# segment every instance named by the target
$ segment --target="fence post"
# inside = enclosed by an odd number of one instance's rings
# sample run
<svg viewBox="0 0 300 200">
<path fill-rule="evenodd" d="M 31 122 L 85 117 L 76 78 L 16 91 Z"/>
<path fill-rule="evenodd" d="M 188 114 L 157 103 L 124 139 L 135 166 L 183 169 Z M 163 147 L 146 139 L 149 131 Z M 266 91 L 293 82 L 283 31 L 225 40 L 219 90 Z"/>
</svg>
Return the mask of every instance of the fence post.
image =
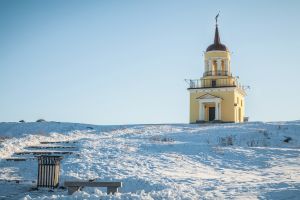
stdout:
<svg viewBox="0 0 300 200">
<path fill-rule="evenodd" d="M 59 183 L 60 167 L 60 160 L 62 160 L 62 157 L 60 156 L 48 156 L 42 155 L 44 156 L 38 156 L 38 172 L 37 185 L 38 189 L 40 187 L 54 188 L 58 187 Z"/>
</svg>

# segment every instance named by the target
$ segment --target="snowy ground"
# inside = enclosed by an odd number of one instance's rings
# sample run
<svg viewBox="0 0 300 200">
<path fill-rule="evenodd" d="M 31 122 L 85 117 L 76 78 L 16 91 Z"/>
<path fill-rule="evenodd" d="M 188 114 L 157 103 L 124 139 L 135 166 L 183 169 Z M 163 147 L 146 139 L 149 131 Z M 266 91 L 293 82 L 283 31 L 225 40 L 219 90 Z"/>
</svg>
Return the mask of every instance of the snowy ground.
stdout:
<svg viewBox="0 0 300 200">
<path fill-rule="evenodd" d="M 176 124 L 172 125 L 139 125 L 117 126 L 96 126 L 92 125 L 50 122 L 38 123 L 0 123 L 0 199 L 143 199 L 300 199 L 300 121 L 266 123 L 256 122 L 241 124 L 221 124 L 199 125 Z M 39 141 L 63 141 L 77 141 L 68 145 L 76 146 L 75 153 L 63 158 L 60 182 L 62 186 L 65 180 L 88 180 L 95 179 L 101 181 L 123 181 L 123 186 L 115 196 L 106 195 L 104 188 L 86 188 L 69 196 L 66 190 L 58 189 L 53 191 L 43 190 L 33 190 L 36 183 L 37 169 L 37 160 L 13 162 L 4 159 L 17 156 L 13 153 L 28 150 L 25 146 L 39 145 Z"/>
</svg>

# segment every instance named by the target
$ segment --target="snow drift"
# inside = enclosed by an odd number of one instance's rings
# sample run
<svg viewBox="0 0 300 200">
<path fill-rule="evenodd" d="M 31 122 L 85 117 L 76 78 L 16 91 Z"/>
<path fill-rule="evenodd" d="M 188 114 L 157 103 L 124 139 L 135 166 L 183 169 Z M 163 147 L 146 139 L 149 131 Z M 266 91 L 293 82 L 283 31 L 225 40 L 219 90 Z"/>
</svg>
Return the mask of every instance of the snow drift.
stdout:
<svg viewBox="0 0 300 200">
<path fill-rule="evenodd" d="M 222 199 L 226 198 L 241 199 L 277 199 L 297 199 L 300 195 L 300 121 L 293 121 L 289 122 L 275 122 L 269 123 L 255 122 L 240 124 L 203 124 L 199 125 L 177 124 L 154 125 L 100 126 L 81 124 L 50 122 L 34 123 L 0 123 L 1 144 L 0 149 L 0 198 L 39 199 L 163 199 Z M 78 153 L 63 158 L 60 183 L 66 180 L 76 180 L 123 181 L 123 186 L 118 194 L 114 196 L 109 196 L 100 188 L 86 188 L 69 196 L 65 189 L 57 189 L 51 192 L 43 190 L 32 191 L 36 178 L 37 160 L 30 160 L 23 162 L 7 162 L 6 158 L 14 157 L 16 152 L 25 151 L 28 146 L 39 145 L 41 141 L 74 141 Z"/>
</svg>

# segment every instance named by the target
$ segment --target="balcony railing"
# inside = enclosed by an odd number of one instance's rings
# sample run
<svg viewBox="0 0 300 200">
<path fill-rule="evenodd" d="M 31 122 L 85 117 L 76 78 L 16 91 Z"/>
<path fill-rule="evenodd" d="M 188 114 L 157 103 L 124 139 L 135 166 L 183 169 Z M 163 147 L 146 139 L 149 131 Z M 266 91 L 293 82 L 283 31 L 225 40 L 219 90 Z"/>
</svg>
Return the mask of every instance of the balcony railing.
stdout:
<svg viewBox="0 0 300 200">
<path fill-rule="evenodd" d="M 210 88 L 227 87 L 238 87 L 242 88 L 242 87 L 238 82 L 236 78 L 220 78 L 218 79 L 204 79 L 188 80 L 189 85 L 189 89 L 198 88 Z"/>
<path fill-rule="evenodd" d="M 218 70 L 216 71 L 207 71 L 203 73 L 203 76 L 231 76 L 232 74 L 227 71 Z"/>
</svg>

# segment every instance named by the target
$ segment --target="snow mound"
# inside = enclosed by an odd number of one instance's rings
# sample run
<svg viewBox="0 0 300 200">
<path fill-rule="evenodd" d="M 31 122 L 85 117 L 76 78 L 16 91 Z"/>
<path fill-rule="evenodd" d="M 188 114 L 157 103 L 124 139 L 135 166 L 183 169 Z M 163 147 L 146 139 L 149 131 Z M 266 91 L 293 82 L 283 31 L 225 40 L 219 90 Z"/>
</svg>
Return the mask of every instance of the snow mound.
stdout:
<svg viewBox="0 0 300 200">
<path fill-rule="evenodd" d="M 0 149 L 0 198 L 15 199 L 122 199 L 279 199 L 297 199 L 300 195 L 300 121 L 293 121 L 289 122 L 273 122 L 267 123 L 255 122 L 240 124 L 202 124 L 198 125 L 182 124 L 109 126 L 101 126 L 82 124 L 52 122 L 32 123 L 0 123 L 0 135 L 2 139 Z M 16 152 L 28 150 L 28 146 L 38 145 L 47 141 L 72 141 L 77 150 L 76 154 L 65 156 L 61 164 L 61 173 L 60 182 L 62 186 L 65 180 L 123 181 L 123 186 L 119 193 L 114 196 L 107 195 L 104 188 L 86 188 L 71 195 L 67 195 L 67 191 L 63 189 L 57 189 L 52 192 L 43 190 L 33 191 L 29 189 L 35 185 L 37 166 L 36 160 L 30 160 L 23 162 L 7 162 L 5 158 L 14 157 Z M 19 184 L 10 181 L 18 180 Z"/>
</svg>

